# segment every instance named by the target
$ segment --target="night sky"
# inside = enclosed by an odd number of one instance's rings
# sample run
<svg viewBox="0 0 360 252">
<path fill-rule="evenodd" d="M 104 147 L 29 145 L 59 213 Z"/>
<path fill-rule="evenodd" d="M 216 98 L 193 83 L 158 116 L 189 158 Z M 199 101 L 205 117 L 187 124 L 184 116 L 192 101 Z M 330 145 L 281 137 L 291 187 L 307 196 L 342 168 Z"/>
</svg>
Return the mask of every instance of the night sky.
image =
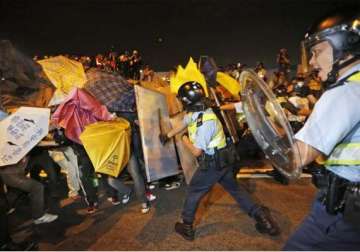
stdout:
<svg viewBox="0 0 360 252">
<path fill-rule="evenodd" d="M 29 56 L 36 54 L 49 54 L 54 55 L 62 53 L 95 55 L 97 53 L 109 50 L 112 46 L 118 51 L 138 49 L 146 62 L 159 71 L 166 71 L 178 64 L 185 64 L 189 55 L 197 59 L 201 55 L 212 55 L 219 65 L 238 62 L 254 65 L 258 61 L 263 61 L 267 67 L 275 66 L 276 54 L 281 47 L 288 48 L 292 62 L 297 63 L 299 54 L 299 43 L 308 27 L 315 18 L 333 8 L 341 5 L 359 3 L 359 1 L 333 0 L 275 0 L 271 1 L 249 0 L 224 0 L 220 1 L 210 0 L 187 0 L 181 1 L 159 0 L 42 0 L 1 0 L 0 37 L 11 41 Z M 162 38 L 162 43 L 157 39 Z"/>
</svg>

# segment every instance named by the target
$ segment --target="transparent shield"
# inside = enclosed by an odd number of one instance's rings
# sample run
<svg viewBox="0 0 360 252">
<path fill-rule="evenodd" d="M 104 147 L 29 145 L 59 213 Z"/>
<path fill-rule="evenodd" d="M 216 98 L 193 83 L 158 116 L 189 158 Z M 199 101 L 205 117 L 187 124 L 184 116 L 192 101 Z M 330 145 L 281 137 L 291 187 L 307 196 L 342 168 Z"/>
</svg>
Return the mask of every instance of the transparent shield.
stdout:
<svg viewBox="0 0 360 252">
<path fill-rule="evenodd" d="M 293 179 L 298 178 L 301 174 L 301 168 L 297 168 L 296 162 L 299 162 L 300 155 L 297 147 L 294 143 L 293 132 L 287 119 L 280 105 L 277 101 L 275 96 L 265 82 L 257 76 L 257 74 L 251 70 L 245 70 L 241 73 L 240 80 L 242 87 L 241 99 L 243 103 L 243 109 L 249 126 L 255 139 L 275 168 L 277 169 L 289 179 Z"/>
</svg>

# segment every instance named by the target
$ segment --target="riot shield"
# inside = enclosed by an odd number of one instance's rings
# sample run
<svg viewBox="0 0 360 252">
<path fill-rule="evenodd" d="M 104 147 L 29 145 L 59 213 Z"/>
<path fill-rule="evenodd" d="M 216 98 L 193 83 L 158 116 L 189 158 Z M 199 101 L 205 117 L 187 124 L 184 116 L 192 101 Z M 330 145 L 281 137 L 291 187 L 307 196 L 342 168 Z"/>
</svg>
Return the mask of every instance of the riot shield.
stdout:
<svg viewBox="0 0 360 252">
<path fill-rule="evenodd" d="M 294 143 L 294 135 L 289 123 L 280 105 L 276 100 L 276 98 L 266 83 L 258 77 L 256 73 L 251 70 L 244 70 L 240 76 L 240 82 L 242 86 L 241 99 L 243 103 L 243 109 L 249 126 L 255 139 L 275 168 L 279 170 L 283 174 L 290 179 L 298 178 L 301 174 L 301 168 L 297 168 L 296 162 L 299 162 L 300 155 L 297 147 Z"/>
</svg>

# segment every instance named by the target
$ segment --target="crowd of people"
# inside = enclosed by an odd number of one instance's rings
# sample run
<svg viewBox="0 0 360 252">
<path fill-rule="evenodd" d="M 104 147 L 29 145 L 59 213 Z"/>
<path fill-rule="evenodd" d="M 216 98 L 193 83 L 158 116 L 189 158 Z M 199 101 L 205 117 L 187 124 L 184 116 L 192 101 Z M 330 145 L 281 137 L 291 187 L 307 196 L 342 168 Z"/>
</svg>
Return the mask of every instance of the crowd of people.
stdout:
<svg viewBox="0 0 360 252">
<path fill-rule="evenodd" d="M 329 156 L 331 162 L 327 171 L 325 185 L 320 188 L 319 199 L 315 200 L 311 213 L 300 227 L 290 238 L 285 245 L 284 250 L 338 249 L 343 250 L 359 248 L 359 212 L 356 206 L 359 202 L 359 169 L 349 169 L 358 167 L 358 152 L 353 148 L 358 148 L 359 130 L 359 115 L 356 103 L 360 94 L 359 85 L 359 27 L 353 28 L 342 25 L 354 19 L 354 15 L 342 17 L 338 15 L 336 20 L 331 16 L 324 20 L 333 22 L 321 22 L 329 26 L 324 32 L 324 27 L 317 25 L 306 38 L 312 53 L 310 64 L 315 70 L 306 76 L 299 68 L 295 76 L 291 78 L 290 61 L 287 50 L 283 48 L 279 52 L 277 58 L 278 70 L 269 75 L 264 65 L 260 61 L 254 70 L 267 84 L 283 109 L 295 133 L 295 139 L 302 159 L 296 163 L 296 167 L 311 164 L 322 153 Z M 182 222 L 175 223 L 175 231 L 187 240 L 195 240 L 194 218 L 200 201 L 215 183 L 220 183 L 233 197 L 244 211 L 255 220 L 255 227 L 261 233 L 277 236 L 281 231 L 266 206 L 255 204 L 248 194 L 237 185 L 232 170 L 238 161 L 236 152 L 226 136 L 223 125 L 205 98 L 205 91 L 201 84 L 193 80 L 180 85 L 177 94 L 186 112 L 184 119 L 180 126 L 160 135 L 160 142 L 165 145 L 174 135 L 187 129 L 187 134 L 182 135 L 182 142 L 198 160 L 199 166 L 190 182 L 182 214 Z M 47 175 L 47 186 L 52 198 L 58 197 L 57 185 L 60 167 L 67 170 L 68 197 L 74 200 L 84 197 L 89 215 L 97 211 L 98 205 L 98 191 L 99 181 L 104 186 L 108 199 L 113 205 L 128 204 L 133 191 L 124 181 L 124 177 L 117 177 L 95 174 L 94 168 L 83 146 L 69 139 L 53 120 L 53 138 L 59 146 L 50 150 L 40 146 L 36 147 L 18 163 L 0 169 L 1 180 L 6 186 L 16 188 L 29 193 L 32 216 L 36 225 L 55 221 L 59 216 L 45 212 L 44 187 L 40 174 L 43 169 Z M 132 128 L 132 149 L 126 171 L 134 182 L 134 190 L 141 204 L 141 213 L 148 213 L 150 209 L 150 202 L 157 197 L 151 193 L 151 185 L 146 184 L 136 111 L 129 113 L 120 113 L 116 115 L 128 119 Z M 135 49 L 132 55 L 111 53 L 106 57 L 98 54 L 93 62 L 88 56 L 77 59 L 85 65 L 92 64 L 105 71 L 115 71 L 129 79 L 140 80 L 141 57 Z M 238 80 L 244 68 L 244 64 L 236 64 L 222 69 Z M 4 233 L 2 249 L 25 249 L 12 243 L 8 232 Z M 7 228 L 6 207 L 1 207 L 1 226 Z M 230 100 L 219 91 L 224 103 L 234 104 L 235 110 L 242 101 Z M 344 43 L 334 44 L 331 36 L 341 37 Z M 328 60 L 337 65 L 327 69 Z M 326 139 L 320 137 L 332 138 L 326 146 L 323 145 Z M 212 81 L 211 76 L 204 74 L 208 82 Z M 330 52 L 334 59 L 322 55 Z M 2 119 L 6 117 L 6 113 L 1 113 Z M 322 96 L 324 86 L 327 90 Z M 345 106 L 348 110 L 340 111 Z M 333 123 L 338 118 L 344 119 Z M 2 191 L 1 197 L 6 197 Z M 309 117 L 313 109 L 314 113 Z"/>
<path fill-rule="evenodd" d="M 58 199 L 62 196 L 58 188 L 62 170 L 66 175 L 68 197 L 70 200 L 77 201 L 83 198 L 87 205 L 87 211 L 90 215 L 97 211 L 99 204 L 98 194 L 99 186 L 105 190 L 108 199 L 113 205 L 126 204 L 130 201 L 134 190 L 137 197 L 141 202 L 141 213 L 148 213 L 150 209 L 150 201 L 155 200 L 156 196 L 151 192 L 152 184 L 146 183 L 146 178 L 139 130 L 136 113 L 119 113 L 118 116 L 125 118 L 131 123 L 132 131 L 132 151 L 126 171 L 118 177 L 95 173 L 94 168 L 83 146 L 65 137 L 64 130 L 54 127 L 49 137 L 55 140 L 58 146 L 54 148 L 36 146 L 19 164 L 0 169 L 1 181 L 10 188 L 16 188 L 29 193 L 32 216 L 35 224 L 49 223 L 57 219 L 58 215 L 45 212 L 45 187 L 52 198 Z M 313 90 L 320 91 L 320 84 L 315 74 L 306 78 L 300 72 L 291 80 L 287 79 L 291 72 L 283 72 L 284 67 L 279 63 L 279 69 L 268 81 L 265 66 L 261 62 L 253 69 L 258 73 L 259 77 L 264 79 L 280 100 L 279 101 L 283 106 L 294 129 L 298 129 L 304 122 L 320 93 Z M 126 53 L 117 56 L 116 52 L 111 52 L 107 58 L 100 54 L 93 59 L 84 55 L 80 57 L 64 55 L 82 63 L 85 69 L 92 66 L 102 71 L 118 73 L 128 79 L 151 81 L 152 70 L 146 65 L 141 72 L 141 57 L 135 49 L 131 57 Z M 277 229 L 265 207 L 257 206 L 258 212 L 253 214 L 259 225 L 269 233 L 278 234 Z M 241 72 L 248 66 L 241 64 L 227 66 L 222 70 L 238 80 Z M 166 178 L 162 183 L 165 189 L 173 189 L 180 186 L 181 177 Z M 242 141 L 242 145 L 255 145 L 254 149 L 260 150 L 253 139 L 252 143 Z M 240 132 L 245 132 L 247 128 L 246 124 L 239 124 Z M 249 198 L 241 190 L 238 201 L 243 201 L 242 197 Z M 128 186 L 127 180 L 133 180 L 134 189 Z M 9 205 L 5 207 L 10 210 L 17 205 Z M 39 175 L 42 171 L 46 174 L 45 179 Z M 254 203 L 249 201 L 249 205 L 255 207 Z M 33 60 L 41 60 L 36 55 Z M 266 225 L 271 225 L 270 229 L 266 229 Z M 230 102 L 225 98 L 223 102 Z M 53 113 L 56 107 L 52 107 Z M 278 174 L 275 178 L 282 176 Z M 3 118 L 7 115 L 3 113 Z"/>
<path fill-rule="evenodd" d="M 80 62 L 84 66 L 85 70 L 91 68 L 95 68 L 100 69 L 107 72 L 115 72 L 128 79 L 149 81 L 153 80 L 154 72 L 149 65 L 144 63 L 141 55 L 138 50 L 134 49 L 131 54 L 128 50 L 123 51 L 125 52 L 120 53 L 114 50 L 107 53 L 99 53 L 94 56 L 82 55 L 64 54 L 64 56 L 70 59 Z M 52 57 L 51 55 L 42 55 L 44 56 L 35 55 L 33 58 L 35 61 Z"/>
</svg>

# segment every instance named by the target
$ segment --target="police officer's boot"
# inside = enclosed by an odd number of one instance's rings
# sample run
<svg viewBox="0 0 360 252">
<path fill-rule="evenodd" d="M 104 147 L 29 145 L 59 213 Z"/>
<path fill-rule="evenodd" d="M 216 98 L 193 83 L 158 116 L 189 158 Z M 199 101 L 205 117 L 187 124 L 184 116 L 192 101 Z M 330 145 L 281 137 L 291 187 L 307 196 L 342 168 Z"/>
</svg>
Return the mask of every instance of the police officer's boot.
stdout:
<svg viewBox="0 0 360 252">
<path fill-rule="evenodd" d="M 175 225 L 175 231 L 179 234 L 185 239 L 189 241 L 193 241 L 194 239 L 195 232 L 192 226 L 192 223 L 185 223 L 177 222 Z"/>
<path fill-rule="evenodd" d="M 254 217 L 255 221 L 256 219 L 255 229 L 256 227 L 257 231 L 263 234 L 268 234 L 272 236 L 280 235 L 280 231 L 278 226 L 272 217 L 268 208 L 263 206 L 262 206 L 255 212 Z"/>
</svg>

